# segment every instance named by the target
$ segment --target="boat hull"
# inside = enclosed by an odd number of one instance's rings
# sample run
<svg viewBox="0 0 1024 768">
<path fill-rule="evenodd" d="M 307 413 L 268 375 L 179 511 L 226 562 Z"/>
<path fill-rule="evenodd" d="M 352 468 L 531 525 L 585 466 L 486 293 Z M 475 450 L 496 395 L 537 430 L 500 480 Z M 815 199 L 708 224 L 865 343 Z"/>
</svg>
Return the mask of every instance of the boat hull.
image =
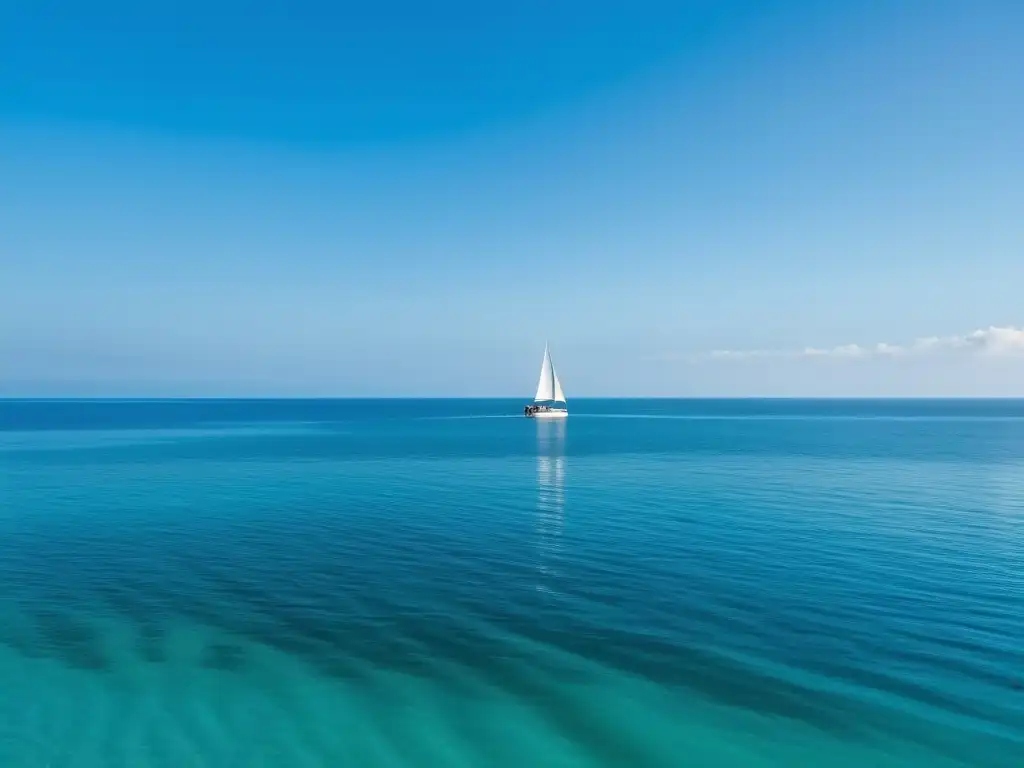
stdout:
<svg viewBox="0 0 1024 768">
<path fill-rule="evenodd" d="M 563 409 L 551 409 L 553 410 L 539 411 L 533 413 L 527 414 L 527 418 L 544 419 L 562 419 L 567 418 L 568 414 L 567 410 Z"/>
</svg>

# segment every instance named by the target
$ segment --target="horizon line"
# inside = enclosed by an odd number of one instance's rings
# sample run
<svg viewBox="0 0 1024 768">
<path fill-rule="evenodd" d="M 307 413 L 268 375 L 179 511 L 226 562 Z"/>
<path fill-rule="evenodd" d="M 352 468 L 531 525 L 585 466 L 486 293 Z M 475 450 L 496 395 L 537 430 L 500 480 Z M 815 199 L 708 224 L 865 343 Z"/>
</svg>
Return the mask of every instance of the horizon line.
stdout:
<svg viewBox="0 0 1024 768">
<path fill-rule="evenodd" d="M 531 399 L 514 396 L 295 396 L 233 396 L 229 395 L 209 396 L 111 396 L 0 396 L 0 402 L 109 402 L 113 401 L 144 402 L 237 401 L 496 401 L 518 400 L 529 401 Z M 1024 401 L 1023 395 L 1007 396 L 948 395 L 944 396 L 890 395 L 818 395 L 812 396 L 790 395 L 779 396 L 743 395 L 735 396 L 695 395 L 632 396 L 624 395 L 574 397 L 573 402 L 620 400 L 729 401 L 985 401 Z"/>
</svg>

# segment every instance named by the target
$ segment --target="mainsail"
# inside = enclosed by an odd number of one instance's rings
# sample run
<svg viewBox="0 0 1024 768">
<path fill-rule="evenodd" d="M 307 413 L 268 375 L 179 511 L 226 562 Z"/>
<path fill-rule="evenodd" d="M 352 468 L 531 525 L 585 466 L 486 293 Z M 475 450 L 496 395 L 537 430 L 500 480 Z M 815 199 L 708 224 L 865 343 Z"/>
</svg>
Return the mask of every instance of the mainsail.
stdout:
<svg viewBox="0 0 1024 768">
<path fill-rule="evenodd" d="M 546 346 L 537 390 L 534 402 L 567 402 L 552 362 L 548 347 Z"/>
</svg>

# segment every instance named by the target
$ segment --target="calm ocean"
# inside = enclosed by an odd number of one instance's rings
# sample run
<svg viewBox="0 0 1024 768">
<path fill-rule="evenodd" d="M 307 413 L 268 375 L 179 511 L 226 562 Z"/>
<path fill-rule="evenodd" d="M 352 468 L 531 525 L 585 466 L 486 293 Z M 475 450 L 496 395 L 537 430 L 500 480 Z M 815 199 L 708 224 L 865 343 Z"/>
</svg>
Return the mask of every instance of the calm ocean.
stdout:
<svg viewBox="0 0 1024 768">
<path fill-rule="evenodd" d="M 0 768 L 311 768 L 319 766 L 461 768 L 760 766 L 1024 766 L 1024 401 L 571 401 L 567 424 L 523 419 L 521 401 L 0 401 Z"/>
</svg>

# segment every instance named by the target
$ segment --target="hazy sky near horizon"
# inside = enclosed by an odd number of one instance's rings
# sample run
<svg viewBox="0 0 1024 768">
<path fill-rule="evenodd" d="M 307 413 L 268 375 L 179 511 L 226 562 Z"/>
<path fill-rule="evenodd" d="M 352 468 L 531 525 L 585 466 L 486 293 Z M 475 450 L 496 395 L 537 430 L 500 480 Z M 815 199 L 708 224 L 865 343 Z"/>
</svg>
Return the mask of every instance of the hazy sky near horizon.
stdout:
<svg viewBox="0 0 1024 768">
<path fill-rule="evenodd" d="M 70 7 L 0 0 L 0 396 L 379 395 L 531 395 L 547 339 L 568 395 L 1024 395 L 1024 182 L 1024 3 L 1007 0 L 676 0 L 672 2 L 523 2 L 508 6 L 457 0 L 366 4 L 221 0 L 152 5 L 106 0 Z"/>
</svg>

